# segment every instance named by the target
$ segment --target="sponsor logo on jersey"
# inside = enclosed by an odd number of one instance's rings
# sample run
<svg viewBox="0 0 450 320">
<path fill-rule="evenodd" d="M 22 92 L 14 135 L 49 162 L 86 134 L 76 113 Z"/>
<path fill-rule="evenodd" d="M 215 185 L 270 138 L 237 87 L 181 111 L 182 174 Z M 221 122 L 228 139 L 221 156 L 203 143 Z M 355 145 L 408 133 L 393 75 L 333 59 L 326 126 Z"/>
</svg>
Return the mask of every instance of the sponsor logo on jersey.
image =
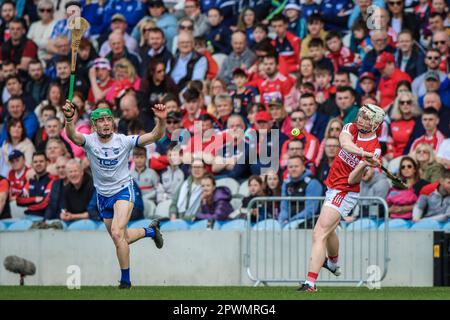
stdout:
<svg viewBox="0 0 450 320">
<path fill-rule="evenodd" d="M 343 161 L 353 168 L 357 167 L 356 166 L 359 162 L 359 160 L 356 155 L 347 152 L 343 149 L 341 149 L 338 155 Z"/>
<path fill-rule="evenodd" d="M 97 158 L 99 162 L 100 166 L 108 168 L 116 166 L 118 163 L 119 162 L 118 159 L 109 159 Z"/>
</svg>

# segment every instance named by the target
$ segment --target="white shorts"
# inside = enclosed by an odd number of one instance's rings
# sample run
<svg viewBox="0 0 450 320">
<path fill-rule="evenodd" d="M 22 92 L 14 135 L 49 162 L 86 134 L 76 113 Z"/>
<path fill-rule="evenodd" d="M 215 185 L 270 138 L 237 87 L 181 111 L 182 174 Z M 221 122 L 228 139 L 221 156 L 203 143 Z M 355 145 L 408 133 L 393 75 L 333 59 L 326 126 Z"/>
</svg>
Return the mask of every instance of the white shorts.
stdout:
<svg viewBox="0 0 450 320">
<path fill-rule="evenodd" d="M 359 197 L 359 193 L 342 191 L 334 189 L 328 188 L 325 195 L 326 199 L 325 200 L 324 205 L 332 208 L 338 211 L 342 217 L 347 217 L 356 205 Z"/>
</svg>

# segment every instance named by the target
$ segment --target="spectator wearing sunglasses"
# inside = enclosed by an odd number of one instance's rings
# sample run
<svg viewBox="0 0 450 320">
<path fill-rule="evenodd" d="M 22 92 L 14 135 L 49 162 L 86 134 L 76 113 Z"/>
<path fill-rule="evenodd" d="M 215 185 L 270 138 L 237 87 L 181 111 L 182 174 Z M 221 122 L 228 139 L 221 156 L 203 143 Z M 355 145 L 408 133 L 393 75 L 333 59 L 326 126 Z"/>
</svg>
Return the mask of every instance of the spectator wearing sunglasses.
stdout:
<svg viewBox="0 0 450 320">
<path fill-rule="evenodd" d="M 397 36 L 402 30 L 406 29 L 410 30 L 413 34 L 413 39 L 419 39 L 419 30 L 418 26 L 419 22 L 414 14 L 405 12 L 405 0 L 387 0 L 386 3 L 390 18 L 389 25 Z M 397 40 L 396 38 L 393 40 Z"/>
<path fill-rule="evenodd" d="M 445 31 L 438 31 L 433 35 L 432 42 L 433 47 L 439 50 L 440 54 L 440 59 L 439 70 L 445 73 L 449 72 L 449 63 L 448 61 L 450 57 L 450 41 L 448 33 Z"/>
<path fill-rule="evenodd" d="M 40 20 L 32 23 L 28 31 L 27 36 L 30 40 L 34 41 L 38 47 L 38 58 L 42 60 L 47 54 L 47 44 L 49 39 L 50 39 L 53 28 L 56 22 L 54 18 L 54 6 L 52 0 L 40 0 L 37 7 Z"/>
</svg>

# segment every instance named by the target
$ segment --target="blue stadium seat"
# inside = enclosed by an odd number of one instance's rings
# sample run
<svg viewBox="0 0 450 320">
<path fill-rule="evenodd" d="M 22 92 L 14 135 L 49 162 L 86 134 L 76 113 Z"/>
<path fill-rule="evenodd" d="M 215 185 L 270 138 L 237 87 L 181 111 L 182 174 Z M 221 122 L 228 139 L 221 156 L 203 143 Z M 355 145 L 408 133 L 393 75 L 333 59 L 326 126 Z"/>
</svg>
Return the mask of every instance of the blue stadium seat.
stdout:
<svg viewBox="0 0 450 320">
<path fill-rule="evenodd" d="M 97 224 L 98 228 L 97 226 L 97 231 L 102 231 L 107 232 L 106 227 L 106 225 L 102 222 L 99 224 Z"/>
<path fill-rule="evenodd" d="M 213 230 L 221 230 L 222 226 L 228 222 L 226 221 L 215 221 L 213 228 Z"/>
<path fill-rule="evenodd" d="M 23 220 L 21 219 L 13 218 L 10 218 L 6 219 L 2 219 L 1 221 L 5 226 L 8 230 L 8 227 L 14 223 Z"/>
<path fill-rule="evenodd" d="M 25 215 L 25 219 L 28 220 L 32 221 L 33 222 L 38 221 L 42 221 L 43 219 L 44 218 L 39 216 L 33 215 Z"/>
<path fill-rule="evenodd" d="M 136 221 L 130 222 L 129 227 L 130 229 L 137 228 L 141 228 L 148 227 L 152 220 L 150 219 L 141 219 Z"/>
<path fill-rule="evenodd" d="M 304 219 L 298 219 L 300 220 L 295 220 L 290 222 L 283 227 L 283 230 L 290 230 L 297 229 L 300 223 L 304 222 Z"/>
<path fill-rule="evenodd" d="M 242 231 L 246 230 L 247 226 L 247 220 L 241 219 L 238 219 L 227 222 L 226 222 L 221 226 L 220 230 L 235 230 Z"/>
<path fill-rule="evenodd" d="M 353 230 L 351 231 L 360 230 L 364 230 L 375 229 L 378 227 L 376 222 L 370 219 L 366 218 L 362 218 L 355 221 L 354 222 L 347 226 L 347 230 Z"/>
<path fill-rule="evenodd" d="M 91 230 L 95 230 L 97 229 L 97 225 L 94 220 L 82 219 L 84 220 L 79 220 L 72 223 L 68 226 L 67 230 L 72 231 L 76 231 L 74 230 L 80 231 L 78 230 L 84 231 Z"/>
<path fill-rule="evenodd" d="M 184 220 L 178 219 L 176 220 L 170 221 L 161 226 L 161 231 L 169 231 L 188 230 L 189 228 L 189 224 Z"/>
<path fill-rule="evenodd" d="M 442 229 L 442 225 L 437 221 L 432 219 L 425 219 L 417 222 L 412 225 L 411 230 L 440 230 Z"/>
<path fill-rule="evenodd" d="M 412 223 L 409 221 L 402 219 L 390 219 L 388 223 L 388 229 L 391 230 L 406 230 L 410 228 Z M 382 223 L 379 228 L 380 230 L 384 230 L 385 226 L 385 223 Z"/>
<path fill-rule="evenodd" d="M 450 232 L 450 221 L 449 221 L 443 226 L 443 230 L 446 231 Z"/>
<path fill-rule="evenodd" d="M 2 222 L 0 220 L 0 231 L 2 231 L 6 230 L 6 225 Z"/>
<path fill-rule="evenodd" d="M 23 219 L 25 220 L 20 220 L 11 224 L 8 228 L 9 231 L 22 231 L 29 230 L 31 227 L 33 223 L 31 220 L 29 220 Z"/>
<path fill-rule="evenodd" d="M 208 220 L 204 219 L 204 220 L 197 221 L 190 225 L 189 228 L 191 230 L 206 230 L 207 228 Z"/>
<path fill-rule="evenodd" d="M 262 221 L 261 221 L 254 225 L 253 228 L 255 230 L 281 230 L 281 226 L 277 220 L 271 219 L 267 219 Z"/>
<path fill-rule="evenodd" d="M 57 219 L 51 219 L 53 220 L 49 220 L 45 221 L 49 224 L 52 223 L 56 221 L 61 223 L 63 227 L 63 230 L 66 230 L 68 227 L 68 223 L 65 222 L 61 220 Z"/>
</svg>

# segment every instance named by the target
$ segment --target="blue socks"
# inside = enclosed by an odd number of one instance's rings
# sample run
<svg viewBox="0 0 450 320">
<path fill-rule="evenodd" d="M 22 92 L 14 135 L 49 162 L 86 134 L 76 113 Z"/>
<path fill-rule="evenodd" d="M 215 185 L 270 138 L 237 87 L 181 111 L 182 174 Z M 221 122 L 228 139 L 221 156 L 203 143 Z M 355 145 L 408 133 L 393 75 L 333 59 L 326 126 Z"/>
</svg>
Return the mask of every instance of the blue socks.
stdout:
<svg viewBox="0 0 450 320">
<path fill-rule="evenodd" d="M 145 232 L 145 237 L 147 237 L 154 238 L 155 236 L 155 230 L 152 228 L 145 227 L 143 228 Z"/>
<path fill-rule="evenodd" d="M 122 282 L 126 283 L 131 284 L 130 277 L 130 270 L 129 268 L 127 269 L 121 269 L 121 278 L 120 282 Z"/>
</svg>

